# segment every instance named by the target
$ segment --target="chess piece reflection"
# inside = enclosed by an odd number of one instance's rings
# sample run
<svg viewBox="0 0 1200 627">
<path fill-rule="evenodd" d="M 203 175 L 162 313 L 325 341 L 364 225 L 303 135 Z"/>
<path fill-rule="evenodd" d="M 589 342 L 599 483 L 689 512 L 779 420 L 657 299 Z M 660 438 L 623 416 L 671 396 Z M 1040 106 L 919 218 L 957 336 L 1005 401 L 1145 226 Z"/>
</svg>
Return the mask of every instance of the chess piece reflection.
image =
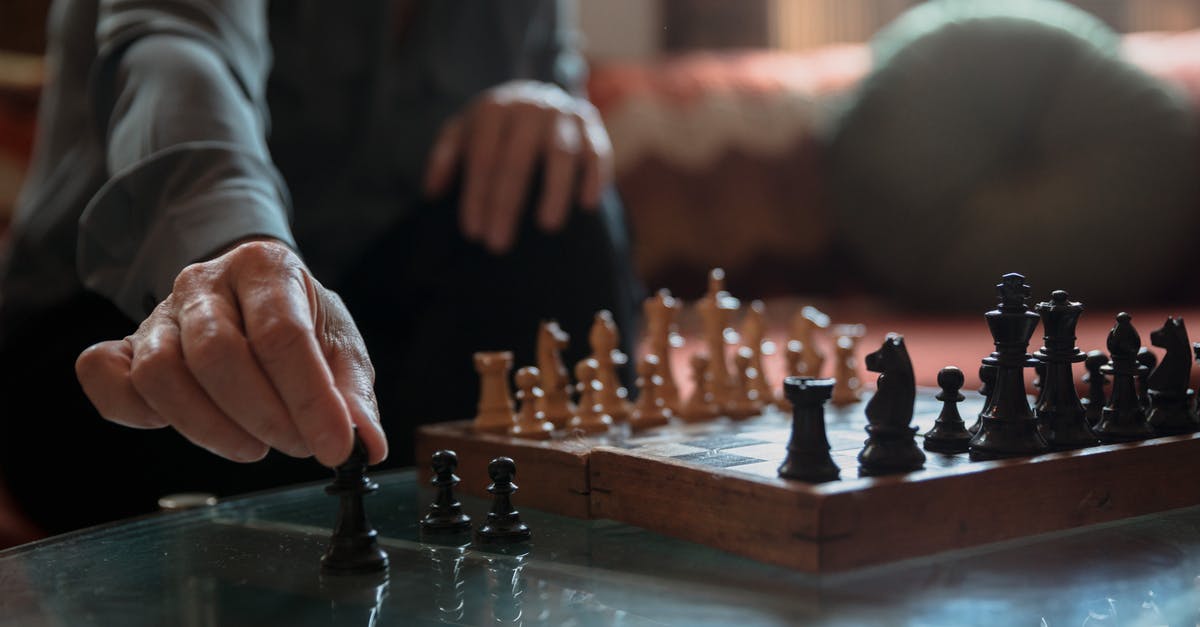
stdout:
<svg viewBox="0 0 1200 627">
<path fill-rule="evenodd" d="M 495 624 L 522 624 L 524 599 L 527 587 L 523 571 L 528 551 L 518 549 L 503 552 L 505 554 L 489 556 L 487 560 L 489 579 L 489 595 L 492 605 L 493 620 Z"/>
<path fill-rule="evenodd" d="M 378 484 L 368 478 L 365 473 L 367 468 L 367 452 L 356 430 L 351 454 L 345 462 L 336 468 L 334 481 L 325 488 L 326 494 L 339 497 L 340 505 L 334 530 L 327 550 L 321 561 L 322 572 L 329 574 L 361 574 L 386 571 L 388 566 L 388 555 L 378 544 L 376 531 L 369 522 L 363 504 L 363 497 L 378 490 Z"/>
<path fill-rule="evenodd" d="M 373 626 L 379 623 L 382 613 L 383 605 L 389 590 L 389 580 L 386 570 L 369 574 L 327 576 L 323 573 L 319 581 L 319 596 L 329 602 L 329 625 L 352 625 Z"/>
<path fill-rule="evenodd" d="M 474 365 L 480 377 L 480 395 L 477 415 L 474 421 L 474 429 L 479 432 L 506 433 L 513 424 L 514 408 L 508 378 L 513 362 L 513 354 L 509 350 L 499 352 L 478 352 L 474 354 Z"/>
<path fill-rule="evenodd" d="M 575 407 L 571 401 L 571 385 L 566 368 L 562 361 L 561 353 L 568 345 L 569 337 L 560 327 L 555 320 L 541 322 L 536 342 L 537 364 L 540 376 L 539 385 L 543 394 L 538 400 L 538 408 L 555 429 L 560 429 L 566 426 L 575 413 Z"/>
<path fill-rule="evenodd" d="M 440 622 L 458 625 L 464 618 L 465 597 L 463 567 L 465 552 L 465 546 L 448 546 L 426 545 L 424 551 L 435 573 L 433 584 L 434 592 L 433 596 Z"/>
</svg>

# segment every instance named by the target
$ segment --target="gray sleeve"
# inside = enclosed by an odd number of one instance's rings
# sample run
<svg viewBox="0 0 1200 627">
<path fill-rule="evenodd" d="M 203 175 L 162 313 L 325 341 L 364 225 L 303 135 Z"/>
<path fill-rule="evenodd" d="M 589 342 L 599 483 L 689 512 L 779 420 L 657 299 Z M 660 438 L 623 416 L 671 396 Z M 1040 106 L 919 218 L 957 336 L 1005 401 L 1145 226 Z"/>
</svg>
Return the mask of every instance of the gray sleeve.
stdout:
<svg viewBox="0 0 1200 627">
<path fill-rule="evenodd" d="M 138 320 L 171 291 L 175 277 L 184 266 L 207 257 L 235 241 L 252 236 L 271 236 L 294 246 L 288 219 L 289 198 L 281 178 L 271 162 L 265 142 L 268 122 L 264 93 L 270 62 L 264 0 L 101 0 L 96 32 L 98 52 L 91 88 L 97 132 L 103 133 L 109 179 L 84 210 L 80 224 L 77 264 L 85 285 L 113 300 L 124 311 Z"/>
</svg>

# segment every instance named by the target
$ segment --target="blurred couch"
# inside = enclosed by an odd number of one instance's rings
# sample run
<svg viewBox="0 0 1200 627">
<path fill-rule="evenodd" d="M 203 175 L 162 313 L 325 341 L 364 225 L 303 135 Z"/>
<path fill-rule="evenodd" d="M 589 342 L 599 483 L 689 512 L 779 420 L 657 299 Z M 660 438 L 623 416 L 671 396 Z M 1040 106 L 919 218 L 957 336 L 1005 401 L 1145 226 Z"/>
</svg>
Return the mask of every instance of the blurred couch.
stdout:
<svg viewBox="0 0 1200 627">
<path fill-rule="evenodd" d="M 833 46 L 804 52 L 754 51 L 691 54 L 644 63 L 615 63 L 593 67 L 589 88 L 608 125 L 616 155 L 617 179 L 635 236 L 635 263 L 649 286 L 669 285 L 689 296 L 702 292 L 705 268 L 724 265 L 736 291 L 764 296 L 797 293 L 852 294 L 874 286 L 836 236 L 829 186 L 828 142 L 838 117 L 856 87 L 872 70 L 872 52 L 866 44 Z M 1200 123 L 1200 31 L 1173 33 L 1135 33 L 1120 40 L 1120 55 L 1139 69 L 1166 82 L 1187 100 Z M 1097 254 L 1118 254 L 1109 242 L 1096 242 Z M 1187 277 L 1190 264 L 1178 268 L 1166 269 Z"/>
</svg>

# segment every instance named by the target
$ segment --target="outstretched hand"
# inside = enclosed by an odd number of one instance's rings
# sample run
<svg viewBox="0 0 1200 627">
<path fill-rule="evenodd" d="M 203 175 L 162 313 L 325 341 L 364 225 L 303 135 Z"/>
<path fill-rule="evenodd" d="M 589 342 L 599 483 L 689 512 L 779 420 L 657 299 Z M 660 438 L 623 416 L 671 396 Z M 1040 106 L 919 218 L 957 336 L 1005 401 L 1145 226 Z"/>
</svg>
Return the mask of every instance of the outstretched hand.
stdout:
<svg viewBox="0 0 1200 627">
<path fill-rule="evenodd" d="M 105 419 L 134 428 L 174 428 L 192 442 L 234 462 L 250 462 L 263 458 L 271 447 L 294 457 L 312 456 L 328 467 L 344 462 L 352 447 L 351 425 L 355 423 L 374 464 L 386 457 L 387 445 L 379 421 L 374 391 L 374 372 L 361 336 L 340 297 L 320 285 L 290 248 L 274 240 L 257 240 L 238 245 L 215 259 L 187 266 L 176 279 L 173 292 L 153 310 L 134 334 L 122 340 L 100 342 L 84 351 L 76 361 L 76 372 L 84 391 Z"/>
<path fill-rule="evenodd" d="M 473 103 L 443 126 L 426 165 L 425 192 L 432 197 L 445 194 L 461 169 L 462 190 L 459 220 L 461 230 L 467 239 L 480 242 L 494 253 L 505 253 L 512 245 L 536 166 L 541 165 L 542 190 L 536 206 L 536 223 L 545 231 L 553 232 L 565 225 L 569 209 L 577 204 L 586 209 L 596 209 L 604 187 L 611 181 L 612 149 L 602 121 L 595 107 L 585 100 L 572 96 L 553 84 L 525 80 L 506 83 L 483 92 Z"/>
</svg>

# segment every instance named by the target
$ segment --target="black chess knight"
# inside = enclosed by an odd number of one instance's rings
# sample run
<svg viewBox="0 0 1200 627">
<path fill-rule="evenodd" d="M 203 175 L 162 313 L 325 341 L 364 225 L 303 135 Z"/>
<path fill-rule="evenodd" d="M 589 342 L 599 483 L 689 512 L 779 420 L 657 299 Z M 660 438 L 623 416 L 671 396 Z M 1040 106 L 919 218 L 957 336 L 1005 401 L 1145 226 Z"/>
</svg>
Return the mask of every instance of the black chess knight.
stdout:
<svg viewBox="0 0 1200 627">
<path fill-rule="evenodd" d="M 1151 333 L 1151 343 L 1165 350 L 1165 355 L 1145 380 L 1149 402 L 1148 423 L 1156 435 L 1172 435 L 1197 431 L 1197 425 L 1191 411 L 1191 397 L 1193 393 L 1189 388 L 1193 357 L 1192 347 L 1182 318 L 1169 317 L 1161 328 Z"/>
<path fill-rule="evenodd" d="M 821 379 L 791 376 L 784 379 L 785 396 L 792 405 L 792 429 L 787 448 L 787 456 L 777 471 L 780 477 L 815 483 L 831 481 L 839 478 L 840 470 L 831 457 L 824 416 L 824 403 L 831 397 L 835 379 Z"/>
<path fill-rule="evenodd" d="M 1088 423 L 1086 413 L 1075 388 L 1072 365 L 1085 360 L 1086 356 L 1075 344 L 1075 331 L 1083 306 L 1077 302 L 1070 301 L 1067 292 L 1059 290 L 1052 293 L 1050 301 L 1039 303 L 1036 309 L 1042 319 L 1044 332 L 1044 346 L 1033 355 L 1045 366 L 1041 381 L 1041 390 L 1034 411 L 1040 433 L 1049 445 L 1056 450 L 1078 449 L 1099 444 L 1099 440 Z"/>
<path fill-rule="evenodd" d="M 1023 369 L 1037 364 L 1027 353 L 1028 345 L 1041 317 L 1027 308 L 1026 301 L 1031 291 L 1022 274 L 1011 273 L 1003 276 L 997 287 L 999 302 L 997 309 L 986 312 L 985 316 L 997 350 L 983 360 L 984 365 L 994 366 L 996 370 L 994 387 L 987 407 L 980 418 L 980 429 L 970 441 L 970 459 L 994 459 L 1034 455 L 1049 451 L 1049 447 L 1040 433 L 1026 394 Z"/>
<path fill-rule="evenodd" d="M 339 497 L 340 505 L 334 530 L 328 549 L 321 561 L 322 572 L 334 574 L 360 574 L 384 571 L 388 568 L 388 554 L 378 545 L 377 533 L 368 521 L 363 504 L 363 496 L 378 491 L 378 484 L 368 478 L 365 474 L 367 467 L 367 451 L 355 430 L 353 448 L 347 460 L 335 469 L 335 479 L 325 490 L 327 494 Z"/>
<path fill-rule="evenodd" d="M 1110 356 L 1110 363 L 1103 366 L 1100 371 L 1112 378 L 1112 391 L 1107 404 L 1102 411 L 1100 419 L 1094 430 L 1104 443 L 1136 441 L 1150 437 L 1154 434 L 1147 423 L 1137 392 L 1135 380 L 1145 367 L 1139 364 L 1136 359 L 1141 343 L 1140 336 L 1132 324 L 1130 314 L 1123 312 L 1117 315 L 1115 325 L 1110 331 L 1106 341 Z"/>
<path fill-rule="evenodd" d="M 861 475 L 868 476 L 908 472 L 923 468 L 926 457 L 915 441 L 916 427 L 910 425 L 913 416 L 916 386 L 911 362 L 902 335 L 890 334 L 884 341 L 880 349 L 866 356 L 865 361 L 868 370 L 879 373 L 876 392 L 866 406 L 868 439 L 858 457 Z"/>
<path fill-rule="evenodd" d="M 454 474 L 458 464 L 456 454 L 448 450 L 439 450 L 433 454 L 431 464 L 434 475 L 431 483 L 437 490 L 435 499 L 425 517 L 420 521 L 421 531 L 425 533 L 445 534 L 461 533 L 469 531 L 472 519 L 462 511 L 461 504 L 454 494 L 454 488 L 461 480 Z"/>
</svg>

